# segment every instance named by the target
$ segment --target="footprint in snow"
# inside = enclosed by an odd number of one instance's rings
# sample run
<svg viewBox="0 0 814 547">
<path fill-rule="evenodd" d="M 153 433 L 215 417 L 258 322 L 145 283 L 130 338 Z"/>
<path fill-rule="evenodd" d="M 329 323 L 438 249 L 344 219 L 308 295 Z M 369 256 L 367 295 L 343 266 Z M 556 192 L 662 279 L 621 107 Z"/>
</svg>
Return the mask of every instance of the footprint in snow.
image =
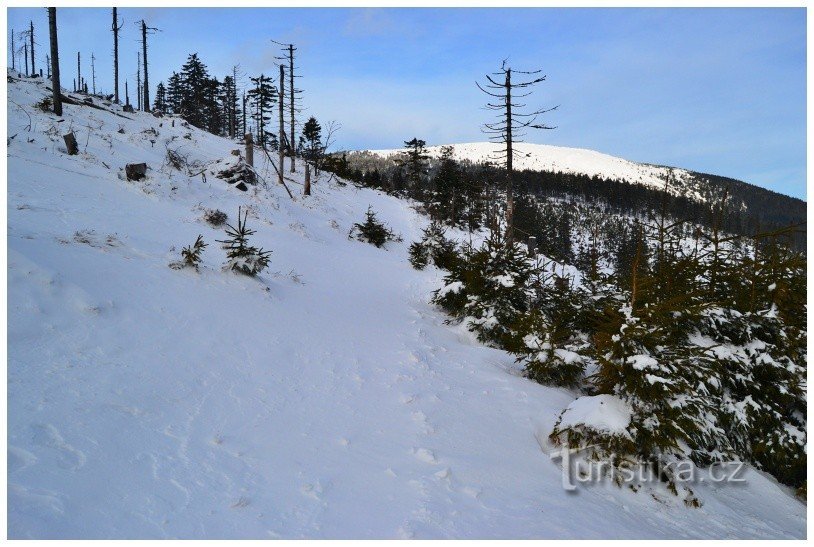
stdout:
<svg viewBox="0 0 814 547">
<path fill-rule="evenodd" d="M 303 485 L 300 489 L 301 493 L 305 496 L 313 499 L 318 501 L 322 501 L 322 496 L 325 489 L 319 479 L 312 484 L 311 483 Z"/>
<path fill-rule="evenodd" d="M 415 457 L 419 460 L 426 463 L 433 464 L 437 464 L 438 460 L 435 455 L 433 451 L 426 448 L 414 448 L 412 452 Z"/>
</svg>

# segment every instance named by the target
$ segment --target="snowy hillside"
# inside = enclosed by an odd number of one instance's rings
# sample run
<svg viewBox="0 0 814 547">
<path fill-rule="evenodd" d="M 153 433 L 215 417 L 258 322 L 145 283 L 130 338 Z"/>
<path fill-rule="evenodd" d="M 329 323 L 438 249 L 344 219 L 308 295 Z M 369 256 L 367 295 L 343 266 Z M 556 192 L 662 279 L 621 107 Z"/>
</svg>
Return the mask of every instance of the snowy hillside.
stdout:
<svg viewBox="0 0 814 547">
<path fill-rule="evenodd" d="M 633 162 L 591 150 L 586 149 L 527 143 L 515 143 L 514 169 L 521 170 L 561 172 L 579 174 L 646 185 L 663 191 L 668 171 L 668 167 Z M 459 161 L 469 161 L 476 163 L 499 160 L 504 145 L 488 142 L 454 144 L 454 158 Z M 692 173 L 683 169 L 675 168 L 673 172 L 675 182 L 671 190 L 700 200 L 704 197 L 694 188 Z M 383 157 L 398 155 L 403 150 L 374 150 L 370 153 Z M 431 146 L 426 149 L 431 157 L 439 157 L 443 146 Z"/>
<path fill-rule="evenodd" d="M 522 377 L 512 355 L 480 345 L 467 330 L 444 324 L 446 316 L 427 302 L 442 280 L 439 270 L 415 271 L 407 261 L 407 248 L 428 222 L 403 201 L 376 191 L 316 179 L 311 197 L 302 197 L 301 172 L 291 175 L 292 200 L 258 152 L 255 164 L 266 181 L 244 193 L 213 175 L 236 159 L 229 152 L 241 146 L 167 118 L 67 105 L 62 119 L 33 106 L 47 95 L 41 81 L 9 82 L 8 126 L 8 535 L 14 538 L 805 538 L 805 506 L 770 476 L 747 468 L 743 484 L 693 486 L 703 506 L 693 510 L 663 489 L 637 493 L 611 485 L 593 485 L 571 492 L 563 490 L 560 463 L 550 458 L 547 437 L 561 411 L 576 398 L 570 391 L 545 387 Z M 220 209 L 234 222 L 239 206 L 248 208 L 252 243 L 272 251 L 270 268 L 255 279 L 224 271 L 223 230 L 203 222 L 206 209 Z M 639 173 L 643 181 L 656 181 L 654 169 L 590 152 L 560 150 L 553 159 L 529 158 L 529 165 L 549 161 L 606 174 Z M 381 249 L 347 238 L 353 223 L 361 222 L 369 205 L 404 240 Z M 208 244 L 200 272 L 168 268 L 200 233 Z M 175 169 L 166 161 L 169 148 L 206 171 L 206 180 Z M 128 183 L 122 169 L 135 161 L 149 164 L 147 180 Z M 67 156 L 61 136 L 73 129 L 80 154 Z"/>
</svg>

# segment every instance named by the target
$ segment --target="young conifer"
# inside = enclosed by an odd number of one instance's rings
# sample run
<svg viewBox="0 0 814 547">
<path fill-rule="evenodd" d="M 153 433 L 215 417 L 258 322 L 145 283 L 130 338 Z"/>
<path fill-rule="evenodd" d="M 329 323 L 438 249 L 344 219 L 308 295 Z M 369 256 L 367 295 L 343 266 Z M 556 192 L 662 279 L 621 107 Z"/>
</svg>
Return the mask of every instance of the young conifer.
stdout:
<svg viewBox="0 0 814 547">
<path fill-rule="evenodd" d="M 246 227 L 248 211 L 242 214 L 239 207 L 237 228 L 227 223 L 226 234 L 230 237 L 226 240 L 220 241 L 227 252 L 228 260 L 225 267 L 230 270 L 250 276 L 254 276 L 263 271 L 268 265 L 271 252 L 249 245 L 248 238 L 257 232 Z"/>
</svg>

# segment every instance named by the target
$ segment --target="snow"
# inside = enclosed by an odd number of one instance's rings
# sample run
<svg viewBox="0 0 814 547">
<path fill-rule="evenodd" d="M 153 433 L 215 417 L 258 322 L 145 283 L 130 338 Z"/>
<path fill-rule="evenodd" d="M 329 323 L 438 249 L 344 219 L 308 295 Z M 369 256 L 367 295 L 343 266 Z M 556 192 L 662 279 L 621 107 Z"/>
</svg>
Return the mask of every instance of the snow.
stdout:
<svg viewBox="0 0 814 547">
<path fill-rule="evenodd" d="M 95 109 L 66 105 L 62 121 L 31 106 L 46 94 L 41 83 L 9 82 L 8 145 L 8 536 L 18 538 L 805 538 L 805 506 L 771 478 L 748 468 L 746 484 L 731 488 L 701 484 L 694 488 L 704 507 L 690 510 L 675 496 L 659 500 L 616 487 L 587 486 L 574 495 L 561 488 L 561 468 L 543 452 L 554 449 L 543 442 L 574 394 L 523 379 L 512 355 L 480 345 L 462 326 L 445 325 L 445 315 L 428 303 L 443 276 L 435 267 L 417 272 L 407 262 L 407 249 L 428 223 L 405 202 L 375 191 L 313 180 L 313 197 L 301 198 L 301 173 L 292 174 L 293 202 L 261 158 L 256 165 L 268 184 L 242 192 L 214 177 L 190 177 L 164 164 L 167 144 L 203 165 L 229 161 L 235 143 L 140 112 L 123 118 Z M 251 244 L 272 251 L 270 268 L 256 279 L 221 270 L 226 256 L 217 242 L 225 233 L 201 221 L 206 209 L 221 209 L 233 223 L 239 206 L 248 207 Z M 353 223 L 362 221 L 369 204 L 405 240 L 382 250 L 346 237 Z M 168 267 L 200 233 L 208 244 L 199 272 Z M 147 181 L 127 182 L 118 175 L 126 163 L 145 160 L 150 168 Z M 76 131 L 81 154 L 66 156 L 60 137 L 70 126 Z"/>
<path fill-rule="evenodd" d="M 529 143 L 514 143 L 515 157 L 513 164 L 515 170 L 547 171 L 580 174 L 650 186 L 661 190 L 665 189 L 665 181 L 670 168 L 631 161 L 588 149 Z M 503 144 L 488 142 L 454 143 L 454 158 L 459 161 L 466 160 L 476 163 L 487 162 L 495 162 L 505 148 Z M 703 196 L 690 186 L 694 175 L 685 169 L 673 168 L 674 181 L 671 185 L 670 191 L 703 201 Z M 404 150 L 391 149 L 387 150 L 370 150 L 372 154 L 385 157 L 401 154 Z M 431 157 L 438 158 L 444 145 L 427 147 L 427 152 Z"/>
<path fill-rule="evenodd" d="M 656 359 L 648 355 L 638 354 L 630 357 L 631 365 L 634 369 L 640 371 L 648 369 L 659 369 L 658 363 Z"/>
<path fill-rule="evenodd" d="M 570 403 L 563 413 L 559 428 L 564 429 L 582 425 L 586 426 L 599 432 L 622 435 L 627 435 L 626 429 L 630 423 L 632 410 L 628 404 L 615 396 L 603 394 L 594 396 L 582 396 Z"/>
</svg>

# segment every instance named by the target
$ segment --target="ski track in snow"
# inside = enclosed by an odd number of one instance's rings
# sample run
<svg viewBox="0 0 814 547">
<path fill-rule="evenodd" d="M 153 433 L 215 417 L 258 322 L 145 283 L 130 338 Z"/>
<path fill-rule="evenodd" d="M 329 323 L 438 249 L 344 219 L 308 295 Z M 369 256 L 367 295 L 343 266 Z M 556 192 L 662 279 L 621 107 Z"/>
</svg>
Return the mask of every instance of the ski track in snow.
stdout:
<svg viewBox="0 0 814 547">
<path fill-rule="evenodd" d="M 37 83 L 10 83 L 9 96 L 32 116 L 32 131 L 26 131 L 27 117 L 10 104 L 8 182 L 8 412 L 8 525 L 11 538 L 798 538 L 805 536 L 805 506 L 769 477 L 748 469 L 746 487 L 697 486 L 703 508 L 687 509 L 679 499 L 596 485 L 571 494 L 562 489 L 560 466 L 541 450 L 559 413 L 575 394 L 524 380 L 512 355 L 480 345 L 463 327 L 445 324 L 445 316 L 427 303 L 443 274 L 433 268 L 420 272 L 409 267 L 406 248 L 427 223 L 407 203 L 375 191 L 314 181 L 314 197 L 290 200 L 261 159 L 257 164 L 270 185 L 243 194 L 211 175 L 206 183 L 161 166 L 167 143 L 204 162 L 227 158 L 235 143 L 138 112 L 130 122 L 95 110 L 66 105 L 64 123 L 31 107 L 45 93 Z M 216 242 L 224 233 L 201 222 L 202 208 L 219 208 L 234 219 L 239 205 L 251 207 L 252 242 L 272 251 L 270 268 L 255 280 L 221 271 L 224 255 Z M 405 240 L 381 250 L 346 237 L 353 223 L 361 221 L 369 204 Z M 208 243 L 200 273 L 166 267 L 200 232 Z M 77 131 L 81 155 L 70 157 L 61 152 L 61 128 L 49 139 L 48 128 L 70 125 Z M 146 183 L 128 183 L 115 176 L 130 161 L 147 161 L 151 169 Z M 158 137 L 141 133 L 152 126 Z"/>
</svg>

